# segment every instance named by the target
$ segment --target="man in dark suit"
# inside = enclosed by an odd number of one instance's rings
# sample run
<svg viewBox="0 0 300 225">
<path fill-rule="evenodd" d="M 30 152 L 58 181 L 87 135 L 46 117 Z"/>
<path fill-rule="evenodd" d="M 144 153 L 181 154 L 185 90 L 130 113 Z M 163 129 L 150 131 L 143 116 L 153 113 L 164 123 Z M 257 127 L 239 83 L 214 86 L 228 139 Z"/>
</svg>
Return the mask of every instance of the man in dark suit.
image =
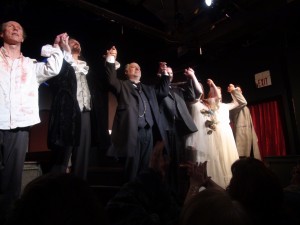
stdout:
<svg viewBox="0 0 300 225">
<path fill-rule="evenodd" d="M 170 86 L 169 92 L 167 96 L 160 102 L 160 110 L 166 138 L 166 144 L 169 150 L 168 154 L 170 158 L 170 165 L 169 172 L 167 178 L 171 189 L 176 193 L 180 193 L 179 176 L 179 163 L 185 160 L 185 136 L 192 133 L 197 131 L 197 128 L 192 117 L 187 108 L 186 102 L 190 102 L 194 101 L 196 97 L 193 86 L 193 82 L 198 82 L 195 74 L 187 69 L 184 73 L 187 78 L 187 82 L 176 83 L 178 84 L 172 83 Z M 167 66 L 167 72 L 169 76 L 171 83 L 173 79 L 173 72 L 171 68 Z"/>
<path fill-rule="evenodd" d="M 143 84 L 140 82 L 141 74 L 140 66 L 134 62 L 126 65 L 125 74 L 127 76 L 127 80 L 118 80 L 115 66 L 117 51 L 114 46 L 109 50 L 107 50 L 105 67 L 107 83 L 111 92 L 114 94 L 117 100 L 117 107 L 113 124 L 111 137 L 112 143 L 107 153 L 108 156 L 112 156 L 118 158 L 125 158 L 125 180 L 133 180 L 139 172 L 147 168 L 149 164 L 150 157 L 153 147 L 153 143 L 157 140 L 163 140 L 163 129 L 161 125 L 158 100 L 168 95 L 170 81 L 168 76 L 162 76 L 158 87 Z"/>
</svg>

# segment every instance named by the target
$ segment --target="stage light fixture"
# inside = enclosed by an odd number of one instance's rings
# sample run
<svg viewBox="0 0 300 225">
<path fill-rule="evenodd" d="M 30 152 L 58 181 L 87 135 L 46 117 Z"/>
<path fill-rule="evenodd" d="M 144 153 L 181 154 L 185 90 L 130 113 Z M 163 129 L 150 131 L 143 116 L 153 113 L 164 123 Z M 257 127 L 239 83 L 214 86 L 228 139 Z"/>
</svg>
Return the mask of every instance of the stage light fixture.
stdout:
<svg viewBox="0 0 300 225">
<path fill-rule="evenodd" d="M 211 6 L 211 5 L 213 1 L 214 0 L 205 0 L 205 2 L 207 6 Z"/>
</svg>

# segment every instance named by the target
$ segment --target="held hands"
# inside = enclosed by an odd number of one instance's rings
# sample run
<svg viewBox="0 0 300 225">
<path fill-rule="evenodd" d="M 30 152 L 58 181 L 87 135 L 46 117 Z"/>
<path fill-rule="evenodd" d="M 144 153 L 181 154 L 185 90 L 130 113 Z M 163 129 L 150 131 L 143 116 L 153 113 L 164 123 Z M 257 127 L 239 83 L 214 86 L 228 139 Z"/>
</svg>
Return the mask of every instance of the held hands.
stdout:
<svg viewBox="0 0 300 225">
<path fill-rule="evenodd" d="M 159 64 L 158 73 L 156 73 L 160 76 L 163 74 L 167 74 L 167 63 L 165 62 L 159 62 Z"/>
<path fill-rule="evenodd" d="M 241 94 L 242 92 L 242 91 L 240 87 L 236 87 L 236 90 L 240 92 Z"/>
<path fill-rule="evenodd" d="M 115 46 L 112 46 L 111 49 L 110 49 L 106 51 L 106 55 L 103 56 L 106 58 L 110 56 L 113 56 L 116 60 L 117 56 L 117 50 Z"/>
<path fill-rule="evenodd" d="M 193 78 L 195 75 L 195 73 L 193 69 L 189 67 L 188 68 L 184 70 L 184 75 L 188 78 Z"/>
<path fill-rule="evenodd" d="M 71 49 L 69 45 L 69 37 L 66 33 L 64 34 L 66 35 L 62 36 L 60 44 L 59 44 L 61 48 L 62 49 L 67 52 L 71 53 Z"/>
<path fill-rule="evenodd" d="M 67 33 L 66 32 L 58 35 L 57 35 L 54 41 L 53 47 L 57 48 L 61 47 L 63 49 L 67 51 L 67 50 L 71 51 L 69 46 L 68 43 L 69 37 Z"/>
<path fill-rule="evenodd" d="M 235 91 L 235 86 L 233 84 L 229 84 L 228 88 L 227 89 L 227 90 L 230 94 L 234 89 Z"/>
<path fill-rule="evenodd" d="M 214 85 L 214 84 L 213 80 L 209 79 L 207 79 L 207 83 L 209 86 L 210 87 Z"/>
</svg>

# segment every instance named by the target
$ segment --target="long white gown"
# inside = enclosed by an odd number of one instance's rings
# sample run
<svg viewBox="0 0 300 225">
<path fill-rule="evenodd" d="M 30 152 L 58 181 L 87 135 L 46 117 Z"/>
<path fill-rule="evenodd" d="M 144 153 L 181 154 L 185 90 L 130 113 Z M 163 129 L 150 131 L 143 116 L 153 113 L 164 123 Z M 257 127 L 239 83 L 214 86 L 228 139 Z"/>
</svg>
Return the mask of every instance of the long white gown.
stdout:
<svg viewBox="0 0 300 225">
<path fill-rule="evenodd" d="M 236 102 L 234 103 L 219 103 L 219 108 L 215 112 L 215 117 L 218 122 L 216 131 L 212 133 L 215 140 L 214 144 L 213 149 L 218 152 L 219 158 L 219 163 L 222 169 L 221 171 L 222 175 L 215 181 L 221 186 L 226 188 L 227 187 L 232 176 L 231 170 L 231 166 L 235 161 L 239 159 L 239 157 L 231 126 L 230 127 L 229 111 L 237 106 Z M 215 179 L 212 177 L 213 181 Z"/>
<path fill-rule="evenodd" d="M 212 136 L 207 134 L 208 130 L 205 126 L 205 121 L 210 119 L 210 117 L 206 114 L 201 113 L 201 110 L 209 110 L 209 109 L 205 104 L 198 100 L 197 102 L 188 105 L 189 110 L 194 121 L 197 127 L 198 131 L 191 134 L 187 136 L 186 141 L 185 143 L 187 148 L 191 147 L 196 151 L 190 159 L 195 162 L 201 162 L 208 161 L 211 157 L 210 155 L 212 154 L 210 150 L 211 147 L 213 142 L 213 138 Z"/>
<path fill-rule="evenodd" d="M 196 125 L 197 125 L 198 131 L 190 135 L 186 139 L 186 146 L 192 146 L 196 151 L 194 161 L 199 162 L 207 161 L 207 174 L 219 185 L 224 188 L 227 187 L 232 176 L 231 171 L 231 164 L 239 158 L 233 134 L 229 122 L 229 110 L 236 107 L 239 103 L 235 102 L 226 104 L 224 103 L 218 103 L 218 109 L 214 110 L 213 117 L 206 113 L 201 113 L 201 110 L 210 110 L 207 106 L 199 101 L 190 105 L 190 111 Z M 209 135 L 208 133 L 211 129 L 205 126 L 205 120 L 212 120 L 216 121 L 215 128 Z M 215 104 L 214 102 L 210 102 L 211 105 Z"/>
</svg>

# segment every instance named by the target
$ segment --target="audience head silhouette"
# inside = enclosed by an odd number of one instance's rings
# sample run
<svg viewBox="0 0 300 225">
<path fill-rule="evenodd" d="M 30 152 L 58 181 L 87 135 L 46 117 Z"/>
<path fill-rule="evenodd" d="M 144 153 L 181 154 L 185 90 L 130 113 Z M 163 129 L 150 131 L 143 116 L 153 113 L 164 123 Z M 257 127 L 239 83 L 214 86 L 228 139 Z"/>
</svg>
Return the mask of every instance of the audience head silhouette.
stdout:
<svg viewBox="0 0 300 225">
<path fill-rule="evenodd" d="M 246 209 L 249 212 L 256 222 L 279 221 L 280 216 L 282 212 L 283 200 L 283 190 L 280 183 L 278 178 L 263 162 L 257 159 L 248 157 L 250 158 L 243 158 L 238 160 L 233 164 L 231 168 L 232 172 L 232 178 L 228 187 L 227 190 L 230 196 L 235 200 L 239 201 Z"/>
<path fill-rule="evenodd" d="M 251 224 L 248 215 L 241 205 L 237 201 L 231 200 L 230 196 L 223 190 L 217 189 L 211 188 L 213 189 L 205 189 L 185 203 L 180 216 L 179 225 L 216 225 L 220 224 L 225 225 L 247 225 Z"/>
<path fill-rule="evenodd" d="M 106 218 L 104 214 L 104 210 L 97 198 L 85 181 L 69 174 L 48 174 L 37 178 L 29 183 L 25 188 L 21 197 L 16 203 L 8 219 L 7 224 L 12 225 L 82 225 L 94 225 L 107 224 Z"/>
</svg>

